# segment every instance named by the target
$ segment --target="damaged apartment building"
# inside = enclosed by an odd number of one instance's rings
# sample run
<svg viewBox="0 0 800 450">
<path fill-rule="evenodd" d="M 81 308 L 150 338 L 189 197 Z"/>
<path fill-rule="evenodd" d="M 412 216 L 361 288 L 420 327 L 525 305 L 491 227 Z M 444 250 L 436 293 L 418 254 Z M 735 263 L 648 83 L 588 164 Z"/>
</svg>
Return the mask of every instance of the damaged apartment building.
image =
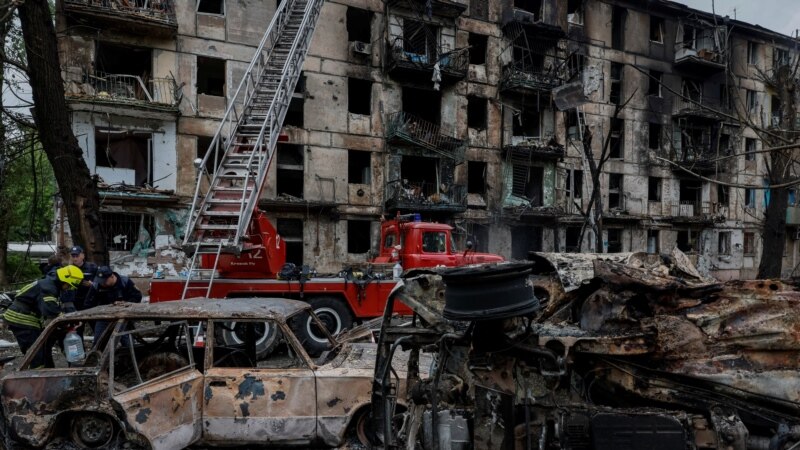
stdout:
<svg viewBox="0 0 800 450">
<path fill-rule="evenodd" d="M 287 247 L 287 260 L 329 273 L 366 260 L 377 251 L 380 218 L 405 211 L 454 226 L 461 249 L 469 239 L 476 249 L 524 260 L 530 251 L 561 252 L 591 251 L 594 238 L 589 231 L 579 242 L 592 187 L 589 165 L 583 156 L 582 137 L 591 132 L 593 154 L 599 155 L 606 140 L 609 157 L 600 175 L 604 226 L 603 245 L 606 252 L 669 252 L 674 246 L 698 259 L 698 266 L 721 278 L 754 277 L 760 254 L 760 226 L 765 211 L 765 191 L 718 185 L 681 171 L 680 165 L 699 175 L 741 185 L 762 185 L 765 174 L 760 138 L 747 122 L 770 128 L 777 104 L 762 77 L 796 58 L 795 39 L 760 27 L 698 11 L 671 1 L 562 0 L 331 0 L 324 4 L 259 205 L 276 226 Z M 179 242 L 196 181 L 195 159 L 202 157 L 277 6 L 276 1 L 185 0 L 60 0 L 56 1 L 62 66 L 75 131 L 91 171 L 102 178 L 103 218 L 111 249 L 129 252 L 138 241 Z M 799 261 L 800 214 L 789 211 L 784 267 L 790 271 Z M 150 236 L 138 236 L 142 224 Z"/>
</svg>

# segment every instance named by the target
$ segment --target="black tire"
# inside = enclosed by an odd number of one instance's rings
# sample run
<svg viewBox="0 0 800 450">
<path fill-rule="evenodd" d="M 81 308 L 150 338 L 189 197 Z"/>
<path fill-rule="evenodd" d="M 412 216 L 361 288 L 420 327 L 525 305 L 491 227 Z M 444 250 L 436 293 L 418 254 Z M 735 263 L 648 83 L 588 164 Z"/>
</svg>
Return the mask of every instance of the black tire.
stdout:
<svg viewBox="0 0 800 450">
<path fill-rule="evenodd" d="M 116 436 L 116 425 L 114 419 L 104 414 L 94 413 L 82 413 L 73 417 L 70 424 L 70 436 L 73 442 L 78 448 L 85 449 L 98 449 L 111 448 L 111 444 L 114 440 Z"/>
<path fill-rule="evenodd" d="M 242 346 L 245 342 L 246 336 L 245 323 L 241 322 L 227 322 L 223 323 L 217 323 L 215 327 L 215 333 L 217 341 L 222 343 L 227 346 Z M 274 324 L 263 322 L 256 325 L 255 333 L 257 337 L 256 346 L 256 359 L 259 360 L 263 359 L 270 354 L 278 343 L 277 334 Z"/>
<path fill-rule="evenodd" d="M 318 297 L 307 300 L 314 312 L 327 328 L 330 334 L 334 336 L 351 327 L 354 319 L 353 315 L 345 302 L 341 299 L 330 297 Z M 316 326 L 312 320 L 311 316 L 306 314 L 294 323 L 293 330 L 310 356 L 318 356 L 323 352 L 330 349 L 330 344 L 324 334 Z"/>
</svg>

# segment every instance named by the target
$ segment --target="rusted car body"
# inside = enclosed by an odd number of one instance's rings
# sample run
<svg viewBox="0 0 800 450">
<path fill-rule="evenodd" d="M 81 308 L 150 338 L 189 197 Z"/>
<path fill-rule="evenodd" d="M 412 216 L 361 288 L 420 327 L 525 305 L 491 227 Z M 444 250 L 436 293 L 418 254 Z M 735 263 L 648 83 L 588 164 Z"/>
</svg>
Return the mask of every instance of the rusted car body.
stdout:
<svg viewBox="0 0 800 450">
<path fill-rule="evenodd" d="M 402 301 L 415 311 L 415 327 L 382 326 L 373 402 L 375 442 L 388 448 L 463 449 L 711 449 L 800 449 L 800 291 L 794 286 L 770 280 L 720 282 L 702 277 L 681 254 L 667 255 L 628 255 L 623 260 L 591 259 L 591 276 L 580 263 L 582 274 L 563 274 L 568 256 L 547 259 L 554 265 L 537 259 L 528 282 L 546 294 L 536 312 L 512 317 L 484 317 L 460 323 L 443 318 L 451 304 L 447 270 L 408 277 L 394 294 L 393 301 Z M 435 361 L 428 377 L 415 372 L 418 363 L 409 360 L 407 410 L 391 411 L 393 380 L 383 375 L 396 347 L 411 349 L 411 355 L 433 352 Z M 483 301 L 489 311 L 505 293 L 482 290 L 476 280 L 474 290 L 492 294 Z M 570 289 L 558 289 L 558 280 L 568 276 Z"/>
<path fill-rule="evenodd" d="M 175 449 L 198 443 L 212 445 L 310 445 L 339 446 L 348 432 L 358 425 L 369 402 L 375 356 L 375 344 L 331 341 L 329 350 L 311 358 L 292 330 L 298 324 L 307 324 L 309 315 L 316 320 L 306 303 L 291 300 L 261 299 L 201 299 L 155 304 L 122 304 L 107 306 L 63 316 L 50 325 L 29 354 L 1 380 L 4 437 L 8 448 L 18 444 L 39 448 L 56 440 L 71 441 L 83 448 L 132 448 Z M 36 348 L 79 322 L 107 321 L 112 324 L 97 340 L 82 365 L 70 367 L 63 362 L 51 369 L 31 369 L 28 365 Z M 241 334 L 242 346 L 225 345 L 221 334 L 235 330 Z M 256 341 L 267 338 L 272 342 L 268 354 L 256 350 Z"/>
</svg>

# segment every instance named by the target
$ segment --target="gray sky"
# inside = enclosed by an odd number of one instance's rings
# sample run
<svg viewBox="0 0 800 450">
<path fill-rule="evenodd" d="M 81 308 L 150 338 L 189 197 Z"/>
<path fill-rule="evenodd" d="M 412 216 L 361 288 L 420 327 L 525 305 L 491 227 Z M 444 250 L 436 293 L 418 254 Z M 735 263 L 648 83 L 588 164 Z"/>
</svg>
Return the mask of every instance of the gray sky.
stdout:
<svg viewBox="0 0 800 450">
<path fill-rule="evenodd" d="M 712 0 L 675 0 L 698 10 L 711 11 L 713 2 L 715 12 L 719 15 L 734 17 L 739 20 L 758 25 L 785 34 L 794 36 L 796 29 L 800 28 L 800 3 L 796 0 Z"/>
</svg>

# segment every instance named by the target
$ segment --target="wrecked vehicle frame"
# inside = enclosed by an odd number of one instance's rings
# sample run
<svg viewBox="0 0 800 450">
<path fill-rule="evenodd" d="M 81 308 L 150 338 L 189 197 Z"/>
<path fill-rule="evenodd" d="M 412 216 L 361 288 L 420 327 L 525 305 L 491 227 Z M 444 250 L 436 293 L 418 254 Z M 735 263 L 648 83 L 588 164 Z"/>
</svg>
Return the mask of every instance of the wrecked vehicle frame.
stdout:
<svg viewBox="0 0 800 450">
<path fill-rule="evenodd" d="M 535 313 L 461 321 L 446 320 L 446 309 L 454 306 L 448 296 L 447 270 L 408 275 L 390 298 L 410 306 L 416 315 L 411 327 L 396 327 L 386 320 L 381 330 L 373 396 L 373 440 L 384 448 L 467 449 L 721 449 L 786 450 L 800 444 L 800 293 L 792 286 L 776 281 L 737 281 L 722 283 L 700 277 L 679 254 L 668 257 L 634 255 L 624 260 L 590 260 L 594 273 L 568 291 L 555 292 L 553 281 L 556 267 L 538 262 L 528 283 L 550 294 Z M 387 369 L 395 347 L 410 350 L 405 411 L 394 410 L 396 380 Z M 414 355 L 433 353 L 434 362 L 427 378 L 415 372 Z M 497 291 L 483 299 L 487 310 L 494 308 L 504 292 Z"/>
<path fill-rule="evenodd" d="M 310 316 L 320 331 L 325 329 L 305 302 L 282 299 L 239 299 L 195 299 L 171 303 L 109 305 L 63 316 L 51 323 L 17 367 L 8 370 L 1 381 L 3 437 L 7 448 L 39 447 L 65 441 L 81 448 L 134 448 L 173 449 L 195 444 L 280 446 L 291 445 L 338 446 L 362 429 L 369 403 L 376 344 L 355 342 L 351 334 L 337 341 L 329 335 L 330 347 L 315 358 L 309 355 L 293 330 L 306 325 Z M 30 368 L 33 353 L 68 328 L 93 321 L 107 321 L 111 324 L 100 337 L 81 365 L 71 366 L 58 357 L 55 368 Z M 226 345 L 222 335 L 238 323 L 245 339 L 243 345 Z M 270 338 L 270 351 L 266 355 L 256 349 L 256 340 Z"/>
</svg>

